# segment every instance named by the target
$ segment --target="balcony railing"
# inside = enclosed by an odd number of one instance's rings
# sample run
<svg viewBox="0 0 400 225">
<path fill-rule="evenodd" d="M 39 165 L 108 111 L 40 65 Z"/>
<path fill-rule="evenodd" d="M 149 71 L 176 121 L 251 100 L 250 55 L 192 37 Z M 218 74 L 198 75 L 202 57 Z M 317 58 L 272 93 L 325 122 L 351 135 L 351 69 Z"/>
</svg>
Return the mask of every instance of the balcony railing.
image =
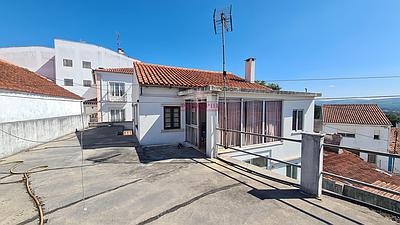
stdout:
<svg viewBox="0 0 400 225">
<path fill-rule="evenodd" d="M 394 159 L 400 159 L 400 155 L 391 153 L 383 152 L 367 149 L 361 149 L 324 143 L 324 137 L 320 134 L 310 134 L 304 133 L 301 140 L 276 136 L 245 132 L 235 130 L 216 128 L 221 132 L 231 132 L 265 137 L 274 138 L 279 140 L 292 142 L 301 143 L 301 166 L 288 162 L 267 156 L 262 155 L 251 152 L 235 147 L 228 146 L 222 143 L 215 145 L 221 147 L 267 159 L 268 160 L 274 161 L 302 169 L 300 180 L 300 188 L 304 191 L 310 194 L 318 197 L 322 191 L 322 175 L 332 177 L 358 185 L 367 187 L 394 195 L 400 196 L 400 192 L 397 190 L 391 189 L 373 184 L 331 173 L 322 170 L 323 166 L 323 148 L 325 147 L 339 149 L 344 149 L 353 152 L 358 152 L 369 153 L 393 158 Z M 374 207 L 400 216 L 400 213 L 387 208 L 349 197 L 343 196 L 344 198 L 351 199 L 369 206 Z"/>
<path fill-rule="evenodd" d="M 114 96 L 110 94 L 108 96 L 108 101 L 113 102 L 126 102 L 127 100 L 127 95 L 125 94 L 121 96 Z"/>
</svg>

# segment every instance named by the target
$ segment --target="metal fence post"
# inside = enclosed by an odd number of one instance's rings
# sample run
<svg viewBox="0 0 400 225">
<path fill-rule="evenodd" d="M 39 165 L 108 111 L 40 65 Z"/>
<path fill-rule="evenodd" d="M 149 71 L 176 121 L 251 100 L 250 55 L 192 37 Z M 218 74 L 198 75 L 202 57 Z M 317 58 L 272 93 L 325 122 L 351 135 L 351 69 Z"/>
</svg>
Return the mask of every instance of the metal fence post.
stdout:
<svg viewBox="0 0 400 225">
<path fill-rule="evenodd" d="M 323 143 L 324 135 L 319 134 L 315 133 L 302 133 L 301 161 L 301 190 L 311 195 L 316 197 L 320 197 L 322 193 L 322 180 L 323 158 Z"/>
</svg>

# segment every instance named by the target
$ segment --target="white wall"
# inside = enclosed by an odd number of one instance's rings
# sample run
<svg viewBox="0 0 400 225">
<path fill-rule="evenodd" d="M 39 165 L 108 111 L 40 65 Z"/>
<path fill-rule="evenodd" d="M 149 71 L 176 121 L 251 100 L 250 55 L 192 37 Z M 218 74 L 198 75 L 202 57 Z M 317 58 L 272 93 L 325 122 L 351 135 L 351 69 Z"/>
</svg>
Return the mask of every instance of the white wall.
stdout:
<svg viewBox="0 0 400 225">
<path fill-rule="evenodd" d="M 81 113 L 80 100 L 75 100 L 37 95 L 25 93 L 18 93 L 2 90 L 0 90 L 0 106 L 1 110 L 0 117 L 0 123 L 30 120 L 48 118 L 65 116 L 76 115 L 80 115 Z"/>
<path fill-rule="evenodd" d="M 181 109 L 181 129 L 173 130 L 164 130 L 163 106 L 182 106 L 184 102 L 183 98 L 177 96 L 178 92 L 177 88 L 144 87 L 143 87 L 139 100 L 139 127 L 138 138 L 141 145 L 174 144 L 181 143 L 185 141 L 184 123 L 185 119 L 184 111 Z"/>
<path fill-rule="evenodd" d="M 73 132 L 77 129 L 82 129 L 81 101 L 76 100 L 23 93 L 13 93 L 8 91 L 0 90 L 0 106 L 1 110 L 0 117 L 0 158 L 57 138 Z M 84 126 L 87 127 L 88 121 L 88 116 L 83 116 L 84 122 Z"/>
<path fill-rule="evenodd" d="M 82 61 L 87 61 L 91 62 L 91 67 L 94 69 L 101 67 L 107 68 L 128 67 L 133 67 L 133 62 L 138 60 L 136 60 L 102 47 L 85 43 L 68 41 L 56 39 L 54 40 L 55 52 L 55 56 L 57 84 L 81 96 L 86 99 L 90 99 L 96 97 L 96 92 L 94 88 L 84 87 L 83 84 L 83 80 L 91 80 L 93 84 L 92 70 L 87 68 L 82 68 Z M 72 67 L 67 67 L 63 66 L 63 59 L 70 59 L 74 62 Z M 64 86 L 64 78 L 73 79 L 74 83 L 74 86 Z"/>
<path fill-rule="evenodd" d="M 55 50 L 52 48 L 36 46 L 32 46 L 30 47 L 14 47 L 0 48 L 0 58 L 11 63 L 27 69 L 42 75 L 48 78 L 53 81 L 55 81 Z"/>
<path fill-rule="evenodd" d="M 100 102 L 99 114 L 98 115 L 99 122 L 110 122 L 111 118 L 110 109 L 125 109 L 125 121 L 133 121 L 133 113 L 132 109 L 133 107 L 133 103 L 136 103 L 139 98 L 139 93 L 140 89 L 138 84 L 137 77 L 130 74 L 113 73 L 101 72 L 96 72 L 97 77 L 99 86 L 97 86 L 97 97 Z M 125 84 L 126 100 L 125 102 L 114 102 L 110 101 L 109 96 L 109 82 L 119 82 Z"/>
<path fill-rule="evenodd" d="M 323 123 L 323 132 L 328 134 L 341 133 L 354 133 L 356 138 L 343 137 L 340 145 L 347 146 L 357 148 L 361 148 L 374 150 L 384 152 L 388 152 L 390 141 L 390 126 L 359 125 L 351 124 L 343 124 Z M 388 161 L 387 157 L 381 156 L 377 156 L 377 167 L 387 170 L 388 168 Z M 380 136 L 380 140 L 374 140 L 374 136 L 375 132 L 378 132 Z M 367 153 L 361 153 L 360 157 L 367 161 Z"/>
</svg>

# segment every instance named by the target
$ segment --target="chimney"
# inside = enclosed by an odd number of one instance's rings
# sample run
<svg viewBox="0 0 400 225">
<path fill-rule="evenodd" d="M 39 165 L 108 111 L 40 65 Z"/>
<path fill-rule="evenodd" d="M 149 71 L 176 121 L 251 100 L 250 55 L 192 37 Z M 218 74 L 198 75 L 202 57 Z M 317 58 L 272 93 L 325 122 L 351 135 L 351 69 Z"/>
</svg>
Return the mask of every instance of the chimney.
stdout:
<svg viewBox="0 0 400 225">
<path fill-rule="evenodd" d="M 125 54 L 123 49 L 122 48 L 118 48 L 118 53 L 124 55 Z"/>
<path fill-rule="evenodd" d="M 249 58 L 245 60 L 245 80 L 249 82 L 254 83 L 255 81 L 255 58 Z"/>
</svg>

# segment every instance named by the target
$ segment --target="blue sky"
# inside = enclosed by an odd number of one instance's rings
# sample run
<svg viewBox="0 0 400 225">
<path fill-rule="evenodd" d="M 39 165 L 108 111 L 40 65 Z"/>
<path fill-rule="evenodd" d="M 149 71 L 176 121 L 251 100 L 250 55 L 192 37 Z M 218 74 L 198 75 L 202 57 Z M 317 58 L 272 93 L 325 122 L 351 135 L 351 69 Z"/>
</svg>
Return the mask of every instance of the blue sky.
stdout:
<svg viewBox="0 0 400 225">
<path fill-rule="evenodd" d="M 369 76 L 380 75 L 400 75 L 400 0 L 332 0 L 328 1 L 312 0 L 214 1 L 81 1 L 21 1 L 7 0 L 2 2 L 0 26 L 0 47 L 38 45 L 53 46 L 53 39 L 57 38 L 77 41 L 81 40 L 113 49 L 116 49 L 115 32 L 121 32 L 121 45 L 129 56 L 147 62 L 169 65 L 215 70 L 221 70 L 221 54 L 220 37 L 213 33 L 212 13 L 214 8 L 221 8 L 229 4 L 233 5 L 234 32 L 227 34 L 227 70 L 242 76 L 244 72 L 244 58 L 256 57 L 256 79 L 267 80 L 325 77 Z M 279 84 L 285 89 L 302 91 L 305 87 L 314 92 L 322 92 L 325 97 L 399 94 L 400 79 L 305 82 L 283 82 Z"/>
</svg>

